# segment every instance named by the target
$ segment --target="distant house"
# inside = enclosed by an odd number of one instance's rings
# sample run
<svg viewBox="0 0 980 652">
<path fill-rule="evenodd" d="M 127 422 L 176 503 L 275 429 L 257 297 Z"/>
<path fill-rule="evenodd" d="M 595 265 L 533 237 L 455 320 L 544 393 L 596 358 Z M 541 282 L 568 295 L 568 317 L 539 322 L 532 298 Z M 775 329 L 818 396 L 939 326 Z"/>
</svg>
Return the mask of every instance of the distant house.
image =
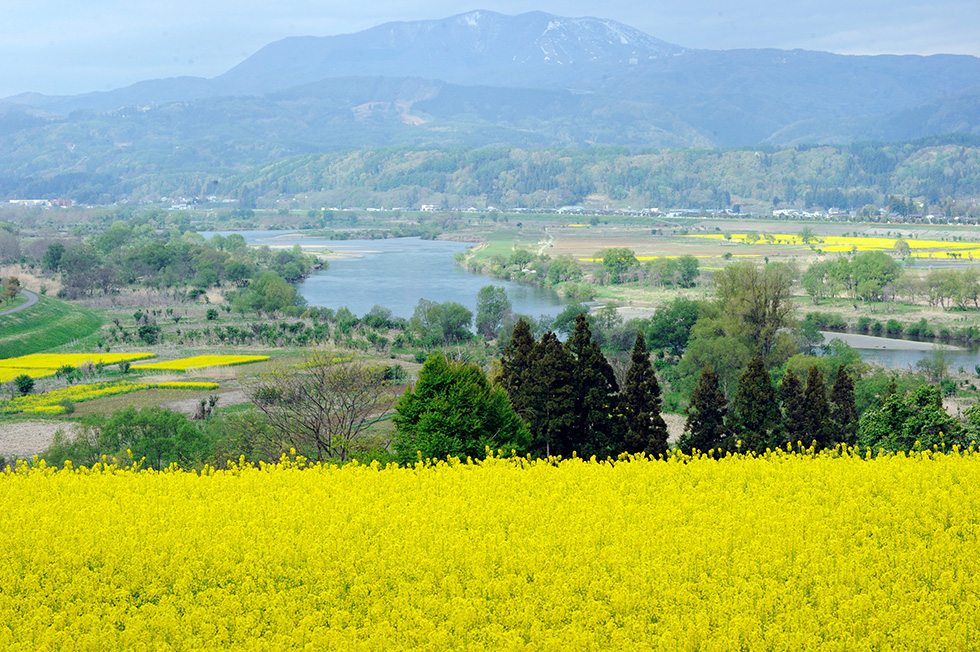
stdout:
<svg viewBox="0 0 980 652">
<path fill-rule="evenodd" d="M 421 212 L 435 212 L 439 209 L 439 205 L 433 204 L 421 204 Z"/>
</svg>

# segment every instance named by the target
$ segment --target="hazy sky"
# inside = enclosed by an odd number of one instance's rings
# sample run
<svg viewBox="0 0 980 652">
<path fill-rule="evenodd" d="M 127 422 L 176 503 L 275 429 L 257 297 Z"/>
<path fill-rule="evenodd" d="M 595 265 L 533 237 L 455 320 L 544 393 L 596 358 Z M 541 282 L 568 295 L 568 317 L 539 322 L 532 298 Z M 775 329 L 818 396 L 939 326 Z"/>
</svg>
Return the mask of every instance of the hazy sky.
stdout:
<svg viewBox="0 0 980 652">
<path fill-rule="evenodd" d="M 946 53 L 980 55 L 980 2 L 976 0 L 943 0 L 930 4 L 917 0 L 697 0 L 680 4 L 673 0 L 609 0 L 598 2 L 543 0 L 534 5 L 510 0 L 486 0 L 470 6 L 444 0 L 372 0 L 356 3 L 303 0 L 148 0 L 0 0 L 0 98 L 29 90 L 49 94 L 70 94 L 115 88 L 146 79 L 184 75 L 211 77 L 222 73 L 268 43 L 291 35 L 323 36 L 354 32 L 388 21 L 442 18 L 479 8 L 512 15 L 534 9 L 565 16 L 593 16 L 621 21 L 663 40 L 689 48 L 722 49 L 762 47 L 821 50 L 847 54 L 925 54 Z"/>
</svg>

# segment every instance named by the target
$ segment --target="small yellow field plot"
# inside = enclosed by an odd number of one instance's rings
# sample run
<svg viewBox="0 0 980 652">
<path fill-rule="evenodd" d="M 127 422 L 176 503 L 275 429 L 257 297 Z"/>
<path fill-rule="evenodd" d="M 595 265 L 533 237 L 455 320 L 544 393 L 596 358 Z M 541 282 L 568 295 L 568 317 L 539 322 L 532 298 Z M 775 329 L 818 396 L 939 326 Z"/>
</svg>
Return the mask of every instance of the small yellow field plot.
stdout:
<svg viewBox="0 0 980 652">
<path fill-rule="evenodd" d="M 219 388 L 218 383 L 196 382 L 137 383 L 126 381 L 118 381 L 77 385 L 57 390 L 0 401 L 0 414 L 15 414 L 20 413 L 53 415 L 65 412 L 64 402 L 74 403 L 154 388 L 167 389 L 209 390 Z"/>
<path fill-rule="evenodd" d="M 138 365 L 133 365 L 133 370 L 181 371 L 209 367 L 239 365 L 268 360 L 270 356 L 252 355 L 200 355 L 168 361 Z"/>
<path fill-rule="evenodd" d="M 751 240 L 748 234 L 729 234 L 728 238 L 723 234 L 695 234 L 684 237 L 718 240 L 726 239 L 735 243 L 749 243 L 755 245 L 785 245 L 806 246 L 814 250 L 829 253 L 859 251 L 883 251 L 887 253 L 895 253 L 896 238 L 825 236 L 816 238 L 808 243 L 803 243 L 799 236 L 786 234 L 766 235 L 756 234 Z M 936 240 L 921 240 L 909 238 L 904 240 L 908 245 L 912 257 L 927 258 L 980 259 L 980 242 L 951 242 Z"/>
<path fill-rule="evenodd" d="M 156 354 L 145 352 L 119 353 L 115 354 L 103 353 L 53 354 L 33 354 L 14 358 L 0 359 L 0 383 L 8 382 L 21 375 L 27 375 L 33 378 L 39 378 L 56 374 L 58 370 L 65 366 L 79 367 L 89 363 L 96 365 L 101 364 L 105 365 L 154 357 Z"/>
</svg>

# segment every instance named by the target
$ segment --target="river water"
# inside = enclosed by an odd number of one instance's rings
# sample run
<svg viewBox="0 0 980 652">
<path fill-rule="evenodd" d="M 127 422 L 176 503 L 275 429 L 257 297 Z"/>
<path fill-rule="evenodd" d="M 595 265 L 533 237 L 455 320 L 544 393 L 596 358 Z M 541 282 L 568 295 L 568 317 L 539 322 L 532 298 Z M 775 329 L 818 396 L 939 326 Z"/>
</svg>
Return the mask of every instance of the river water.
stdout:
<svg viewBox="0 0 980 652">
<path fill-rule="evenodd" d="M 968 373 L 973 372 L 975 365 L 980 364 L 980 347 L 975 346 L 969 347 L 953 346 L 935 343 L 849 333 L 829 332 L 824 331 L 825 343 L 838 338 L 858 351 L 864 361 L 895 369 L 912 369 L 919 360 L 931 357 L 937 349 L 942 349 L 950 368 L 955 371 L 961 367 Z"/>
<path fill-rule="evenodd" d="M 388 307 L 396 317 L 410 318 L 421 298 L 439 303 L 450 301 L 460 303 L 475 313 L 477 292 L 484 286 L 491 285 L 504 288 L 515 312 L 537 318 L 544 314 L 554 318 L 568 302 L 549 289 L 500 280 L 468 272 L 454 263 L 454 254 L 467 250 L 469 243 L 413 238 L 395 238 L 379 240 L 334 240 L 304 237 L 300 232 L 270 231 L 238 231 L 251 246 L 290 247 L 297 243 L 305 249 L 327 249 L 343 258 L 329 260 L 329 270 L 319 272 L 296 284 L 296 289 L 310 305 L 332 308 L 346 307 L 356 315 L 362 316 L 376 306 Z M 210 232 L 201 234 L 210 238 Z"/>
</svg>

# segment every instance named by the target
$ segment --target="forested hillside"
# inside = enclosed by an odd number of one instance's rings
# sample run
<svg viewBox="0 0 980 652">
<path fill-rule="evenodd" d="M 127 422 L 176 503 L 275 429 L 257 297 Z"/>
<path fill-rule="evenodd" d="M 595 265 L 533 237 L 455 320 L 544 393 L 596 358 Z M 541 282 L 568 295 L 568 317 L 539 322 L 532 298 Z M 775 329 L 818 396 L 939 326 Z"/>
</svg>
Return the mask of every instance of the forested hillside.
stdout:
<svg viewBox="0 0 980 652">
<path fill-rule="evenodd" d="M 236 167 L 230 157 L 241 154 L 202 139 L 196 146 L 151 154 L 117 149 L 101 158 L 91 157 L 85 167 L 51 175 L 39 175 L 26 168 L 21 172 L 0 175 L 0 198 L 71 198 L 84 203 L 150 200 L 179 196 L 203 200 L 210 195 L 240 200 L 244 207 L 272 206 L 277 199 L 297 197 L 299 207 L 418 207 L 424 203 L 449 208 L 557 208 L 571 204 L 600 208 L 669 208 L 727 209 L 764 213 L 776 208 L 836 208 L 858 210 L 868 205 L 884 207 L 894 198 L 913 199 L 939 214 L 969 214 L 980 191 L 980 137 L 956 136 L 899 144 L 862 143 L 846 146 L 801 146 L 792 148 L 674 149 L 631 151 L 624 147 L 517 149 L 504 147 L 423 149 L 396 147 L 278 157 L 287 147 L 271 140 L 264 150 L 250 150 L 251 165 Z"/>
</svg>

